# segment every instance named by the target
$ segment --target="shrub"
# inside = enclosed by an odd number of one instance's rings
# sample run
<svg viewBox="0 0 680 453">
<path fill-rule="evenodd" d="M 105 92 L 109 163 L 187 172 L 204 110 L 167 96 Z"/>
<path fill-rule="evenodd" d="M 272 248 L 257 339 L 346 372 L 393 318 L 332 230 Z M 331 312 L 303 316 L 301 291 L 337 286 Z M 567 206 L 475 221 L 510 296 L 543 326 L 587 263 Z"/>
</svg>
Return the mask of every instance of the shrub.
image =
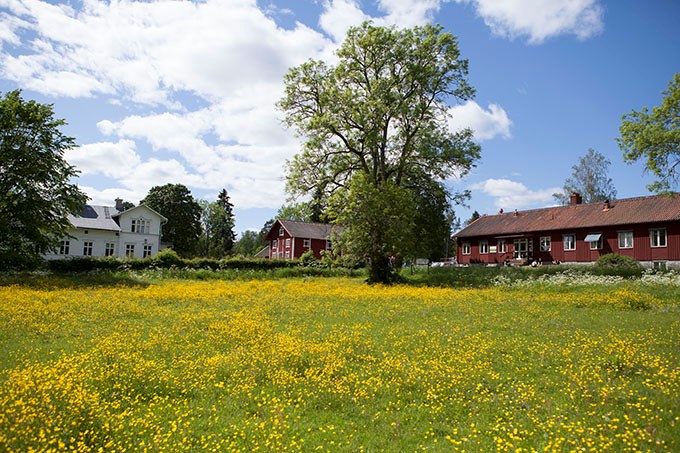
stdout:
<svg viewBox="0 0 680 453">
<path fill-rule="evenodd" d="M 173 266 L 178 267 L 184 267 L 184 262 L 174 250 L 170 249 L 166 249 L 161 251 L 150 259 L 150 263 L 158 267 L 165 268 L 169 268 Z"/>
<path fill-rule="evenodd" d="M 640 276 L 644 270 L 641 264 L 637 261 L 630 257 L 612 253 L 601 256 L 596 263 L 594 267 L 595 273 L 607 275 L 632 276 Z"/>
<path fill-rule="evenodd" d="M 299 257 L 300 265 L 307 266 L 314 264 L 316 261 L 313 251 L 310 249 L 305 252 Z"/>
</svg>

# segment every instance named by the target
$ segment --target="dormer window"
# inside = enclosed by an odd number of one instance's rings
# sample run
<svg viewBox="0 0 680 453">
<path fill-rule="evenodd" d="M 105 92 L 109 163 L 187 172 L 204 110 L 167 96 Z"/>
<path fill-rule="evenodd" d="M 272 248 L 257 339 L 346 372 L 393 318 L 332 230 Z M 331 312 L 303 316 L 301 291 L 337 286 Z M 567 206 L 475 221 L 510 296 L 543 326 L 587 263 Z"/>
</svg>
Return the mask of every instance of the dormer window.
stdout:
<svg viewBox="0 0 680 453">
<path fill-rule="evenodd" d="M 131 232 L 136 233 L 140 233 L 149 234 L 151 221 L 149 219 L 140 218 L 136 219 L 132 219 Z"/>
</svg>

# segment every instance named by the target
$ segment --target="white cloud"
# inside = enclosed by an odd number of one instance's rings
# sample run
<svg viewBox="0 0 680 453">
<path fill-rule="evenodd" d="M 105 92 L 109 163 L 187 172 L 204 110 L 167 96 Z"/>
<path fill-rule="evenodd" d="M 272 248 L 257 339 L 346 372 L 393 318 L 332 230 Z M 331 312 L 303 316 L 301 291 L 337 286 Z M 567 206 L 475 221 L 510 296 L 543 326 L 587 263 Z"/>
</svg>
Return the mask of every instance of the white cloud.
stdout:
<svg viewBox="0 0 680 453">
<path fill-rule="evenodd" d="M 488 110 L 485 110 L 474 101 L 468 101 L 463 104 L 449 108 L 449 126 L 452 131 L 456 131 L 465 128 L 469 128 L 473 130 L 475 139 L 479 141 L 489 140 L 499 136 L 507 139 L 511 137 L 510 129 L 512 122 L 503 108 L 495 104 L 489 104 Z"/>
<path fill-rule="evenodd" d="M 82 175 L 99 174 L 114 178 L 126 176 L 131 170 L 140 164 L 141 160 L 135 149 L 135 143 L 130 140 L 121 140 L 116 143 L 110 142 L 101 142 L 84 145 L 68 150 L 65 154 L 65 160 L 79 169 Z"/>
<path fill-rule="evenodd" d="M 394 25 L 405 28 L 422 25 L 431 21 L 441 5 L 442 0 L 378 0 L 378 9 L 386 15 L 372 17 L 363 12 L 359 2 L 355 0 L 324 0 L 324 10 L 319 21 L 321 28 L 332 37 L 334 41 L 338 43 L 343 41 L 347 31 L 350 27 L 359 25 L 366 20 L 370 20 L 377 25 Z"/>
<path fill-rule="evenodd" d="M 604 11 L 598 0 L 456 0 L 457 2 L 473 4 L 478 14 L 491 29 L 494 34 L 512 39 L 522 36 L 527 36 L 530 44 L 539 44 L 550 38 L 565 34 L 575 35 L 579 39 L 586 39 L 598 34 L 604 29 L 603 18 Z"/>
<path fill-rule="evenodd" d="M 487 179 L 485 181 L 471 185 L 469 189 L 478 190 L 495 199 L 495 205 L 506 210 L 515 209 L 520 209 L 528 207 L 554 205 L 552 194 L 563 190 L 558 187 L 536 190 L 531 190 L 522 183 L 506 179 Z"/>
</svg>

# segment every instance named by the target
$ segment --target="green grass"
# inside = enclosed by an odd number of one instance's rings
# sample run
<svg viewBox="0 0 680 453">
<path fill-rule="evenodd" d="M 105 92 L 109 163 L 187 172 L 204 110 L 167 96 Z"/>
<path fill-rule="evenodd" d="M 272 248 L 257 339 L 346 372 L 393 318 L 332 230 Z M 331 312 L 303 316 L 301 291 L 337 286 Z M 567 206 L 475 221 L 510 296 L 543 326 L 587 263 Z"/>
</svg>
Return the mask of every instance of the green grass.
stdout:
<svg viewBox="0 0 680 453">
<path fill-rule="evenodd" d="M 219 449 L 226 451 L 280 450 L 325 451 L 509 451 L 526 450 L 569 451 L 677 451 L 680 383 L 680 286 L 655 281 L 586 279 L 579 275 L 558 285 L 528 270 L 513 270 L 513 274 L 477 269 L 458 270 L 454 280 L 446 268 L 409 276 L 414 285 L 368 286 L 361 278 L 279 278 L 272 280 L 189 279 L 185 273 L 166 280 L 155 274 L 130 274 L 71 276 L 4 277 L 0 290 L 0 386 L 0 449 L 113 450 L 196 451 Z M 498 286 L 497 276 L 502 275 L 506 286 Z"/>
</svg>

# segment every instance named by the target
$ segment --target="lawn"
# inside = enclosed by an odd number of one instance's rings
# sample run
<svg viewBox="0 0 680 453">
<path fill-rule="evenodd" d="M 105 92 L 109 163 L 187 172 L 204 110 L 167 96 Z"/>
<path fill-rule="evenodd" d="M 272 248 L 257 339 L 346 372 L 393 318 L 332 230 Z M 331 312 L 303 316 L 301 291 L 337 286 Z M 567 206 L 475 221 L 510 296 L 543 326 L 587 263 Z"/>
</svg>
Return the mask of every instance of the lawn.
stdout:
<svg viewBox="0 0 680 453">
<path fill-rule="evenodd" d="M 90 282 L 74 278 L 42 277 L 2 280 L 0 299 L 0 450 L 155 451 L 453 451 L 678 451 L 680 447 L 680 309 L 680 285 L 677 278 L 636 280 L 552 276 L 534 281 L 497 281 L 494 286 L 473 289 L 403 285 L 369 286 L 353 278 L 291 278 L 247 281 L 156 279 L 131 278 Z"/>
</svg>

